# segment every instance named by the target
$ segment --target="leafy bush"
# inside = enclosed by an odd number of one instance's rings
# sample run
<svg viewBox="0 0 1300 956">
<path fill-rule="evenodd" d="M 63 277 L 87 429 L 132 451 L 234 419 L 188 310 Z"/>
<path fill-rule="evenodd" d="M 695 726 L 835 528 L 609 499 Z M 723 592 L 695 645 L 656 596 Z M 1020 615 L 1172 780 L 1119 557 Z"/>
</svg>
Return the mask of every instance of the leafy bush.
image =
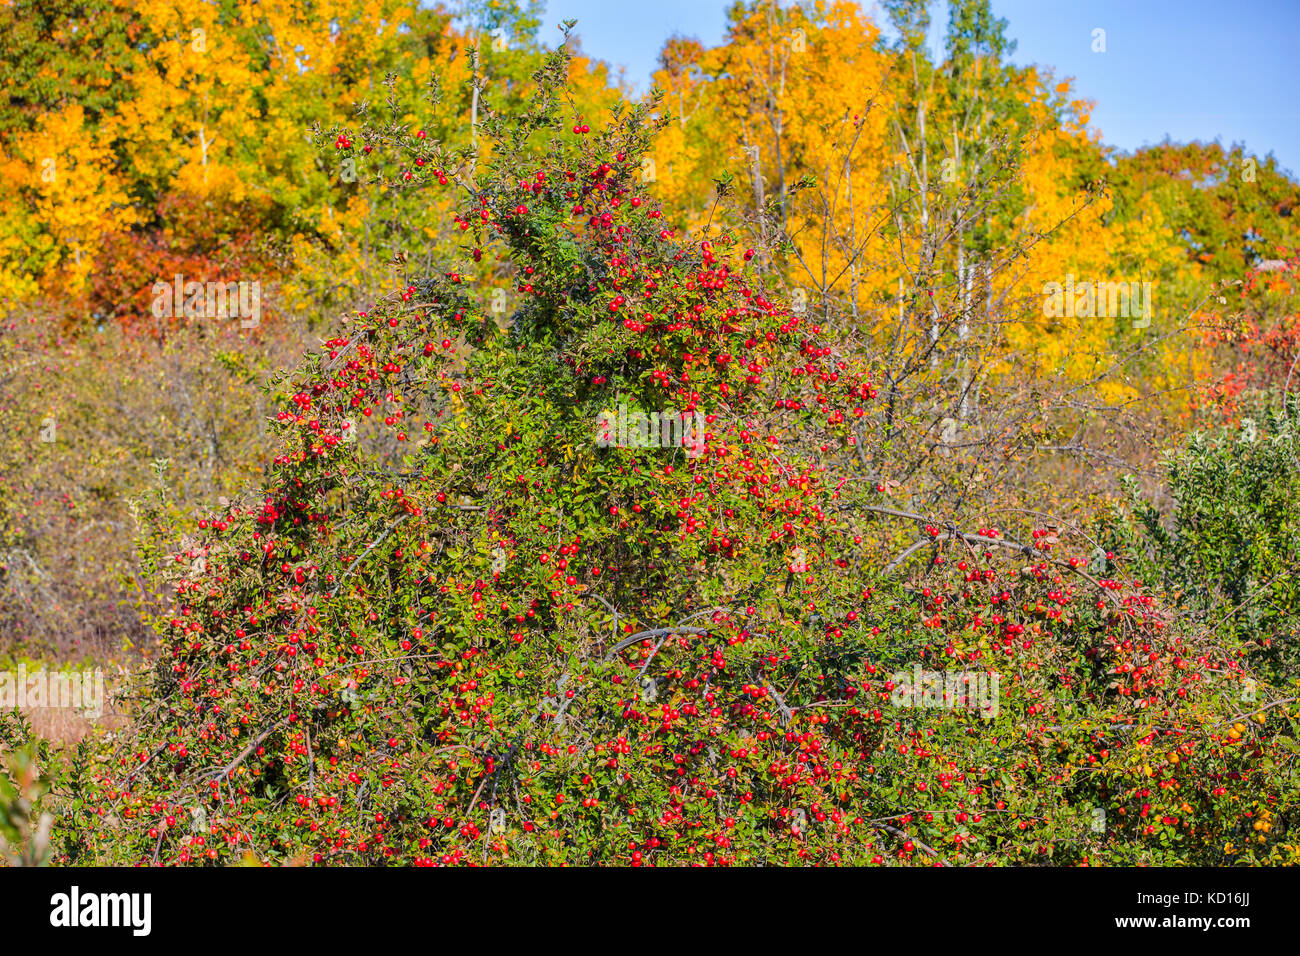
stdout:
<svg viewBox="0 0 1300 956">
<path fill-rule="evenodd" d="M 1166 458 L 1167 491 L 1171 504 L 1165 513 L 1138 493 L 1136 483 L 1130 480 L 1130 507 L 1114 528 L 1119 551 L 1133 557 L 1133 576 L 1168 591 L 1173 603 L 1196 621 L 1196 626 L 1242 641 L 1275 680 L 1286 682 L 1300 678 L 1300 653 L 1296 643 L 1300 597 L 1300 462 L 1296 427 L 1288 417 L 1272 412 L 1259 420 L 1246 418 L 1238 427 L 1195 433 Z"/>
<path fill-rule="evenodd" d="M 0 751 L 4 753 L 4 764 L 0 769 L 0 860 L 10 866 L 43 866 L 49 863 L 53 850 L 50 837 L 53 815 L 44 811 L 40 803 L 50 790 L 50 780 L 38 766 L 48 754 L 48 749 L 31 739 L 30 726 L 21 715 L 16 713 L 0 713 Z M 13 747 L 20 740 L 22 745 Z"/>
<path fill-rule="evenodd" d="M 97 863 L 313 862 L 410 864 L 1083 863 L 1294 861 L 1284 824 L 1295 813 L 1294 728 L 1300 709 L 1243 665 L 1238 640 L 1181 624 L 1132 582 L 1096 576 L 1045 527 L 1022 544 L 989 527 L 972 532 L 885 505 L 857 452 L 875 388 L 864 359 L 839 332 L 780 306 L 746 249 L 720 230 L 686 240 L 671 233 L 638 173 L 656 125 L 649 108 L 622 109 L 596 130 L 564 104 L 567 51 L 548 57 L 529 105 L 511 120 L 488 113 L 478 152 L 450 153 L 398 123 L 323 133 L 327 147 L 361 154 L 383 141 L 406 161 L 379 179 L 392 188 L 453 190 L 466 246 L 444 272 L 376 301 L 276 383 L 278 452 L 258 491 L 204 515 L 169 549 L 170 514 L 146 511 L 162 528 L 146 545 L 149 572 L 175 599 L 156 620 L 165 649 L 132 696 L 145 704 L 109 759 L 68 768 L 61 778 L 92 825 L 70 823 L 66 855 Z M 466 290 L 485 263 L 500 263 L 527 299 L 502 328 Z M 622 440 L 618 410 L 703 418 L 694 442 L 663 430 L 652 448 Z M 872 558 L 914 523 L 916 542 L 887 566 Z"/>
</svg>

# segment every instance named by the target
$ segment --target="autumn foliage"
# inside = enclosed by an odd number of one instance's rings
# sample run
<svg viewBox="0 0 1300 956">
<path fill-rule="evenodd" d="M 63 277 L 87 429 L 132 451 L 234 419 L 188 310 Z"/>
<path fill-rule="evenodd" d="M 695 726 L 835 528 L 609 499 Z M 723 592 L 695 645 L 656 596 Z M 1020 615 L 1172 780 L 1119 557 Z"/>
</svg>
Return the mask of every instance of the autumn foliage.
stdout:
<svg viewBox="0 0 1300 956">
<path fill-rule="evenodd" d="M 126 84 L 51 66 L 85 58 L 62 26 L 95 4 L 4 24 L 28 64 L 5 124 L 0 200 L 38 213 L 0 228 L 12 316 L 0 349 L 10 367 L 0 414 L 34 432 L 38 413 L 56 423 L 55 436 L 1 459 L 5 618 L 21 628 L 17 653 L 40 653 L 83 601 L 112 606 L 132 647 L 82 636 L 59 653 L 126 657 L 131 726 L 57 758 L 55 859 L 86 864 L 280 864 L 921 865 L 1294 863 L 1296 684 L 1290 538 L 1297 467 L 1285 395 L 1291 320 L 1290 208 L 1297 186 L 1268 163 L 1251 166 L 1255 192 L 1237 177 L 1248 156 L 1195 145 L 1111 158 L 1088 128 L 1088 106 L 1043 70 L 1005 64 L 1006 27 L 978 0 L 957 3 L 942 60 L 924 50 L 924 4 L 889 2 L 893 42 L 855 4 L 738 6 L 719 48 L 677 37 L 665 47 L 657 92 L 641 99 L 613 86 L 570 36 L 546 53 L 516 7 L 490 7 L 472 38 L 444 11 L 338 1 L 307 27 L 278 4 L 235 5 L 265 32 L 208 5 L 114 5 L 134 43 L 108 49 Z M 262 281 L 272 306 L 260 327 L 151 313 L 152 285 L 178 274 L 201 281 Z M 1042 288 L 1069 276 L 1155 283 L 1154 326 L 1130 315 L 1045 314 Z M 113 560 L 102 578 L 39 539 L 65 528 Z M 6 717 L 0 743 L 28 745 L 30 727 Z M 630 441 L 622 423 L 654 416 L 658 429 Z M 1225 222 L 1255 222 L 1244 249 Z"/>
</svg>

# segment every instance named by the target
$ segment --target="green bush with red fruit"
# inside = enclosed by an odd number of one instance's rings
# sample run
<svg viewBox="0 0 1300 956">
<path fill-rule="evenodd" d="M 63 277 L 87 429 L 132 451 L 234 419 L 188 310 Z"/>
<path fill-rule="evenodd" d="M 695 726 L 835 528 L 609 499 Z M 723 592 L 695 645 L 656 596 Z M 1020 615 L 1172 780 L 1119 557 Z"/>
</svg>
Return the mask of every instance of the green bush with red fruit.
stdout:
<svg viewBox="0 0 1300 956">
<path fill-rule="evenodd" d="M 1133 584 L 1101 578 L 1045 531 L 1021 546 L 988 527 L 971 533 L 886 507 L 859 454 L 875 390 L 868 356 L 848 333 L 784 309 L 744 247 L 725 230 L 687 239 L 670 231 L 639 174 L 656 123 L 651 106 L 622 109 L 601 129 L 564 108 L 565 50 L 548 58 L 528 108 L 510 122 L 489 113 L 475 153 L 451 154 L 399 125 L 322 133 L 322 142 L 374 162 L 382 188 L 456 190 L 466 251 L 443 272 L 375 302 L 276 384 L 280 450 L 262 488 L 192 526 L 174 550 L 149 553 L 149 568 L 175 599 L 156 619 L 166 650 L 140 682 L 135 726 L 110 755 L 75 774 L 79 815 L 59 834 L 65 858 L 104 863 L 537 864 L 840 864 L 1201 863 L 1295 859 L 1283 836 L 1296 799 L 1290 750 L 1298 708 L 1269 697 L 1244 705 L 1241 651 L 1229 641 L 1183 629 Z M 648 411 L 701 413 L 706 423 L 703 449 L 603 447 L 596 423 L 619 402 Z M 900 704 L 894 677 L 915 667 L 999 675 L 997 710 Z M 877 554 L 913 522 L 924 541 L 905 580 Z M 484 293 L 506 281 L 524 298 L 505 328 L 493 320 Z"/>
</svg>

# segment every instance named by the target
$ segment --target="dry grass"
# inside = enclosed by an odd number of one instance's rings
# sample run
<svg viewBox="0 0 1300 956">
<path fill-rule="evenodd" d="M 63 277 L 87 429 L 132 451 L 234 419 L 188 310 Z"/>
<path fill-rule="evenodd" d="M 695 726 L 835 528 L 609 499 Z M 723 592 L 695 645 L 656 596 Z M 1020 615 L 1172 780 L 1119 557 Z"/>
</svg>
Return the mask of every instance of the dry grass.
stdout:
<svg viewBox="0 0 1300 956">
<path fill-rule="evenodd" d="M 106 685 L 100 714 L 89 715 L 81 708 L 73 706 L 33 706 L 27 701 L 35 697 L 42 677 L 36 674 L 28 674 L 26 693 L 18 700 L 18 709 L 30 720 L 34 734 L 56 744 L 75 744 L 93 733 L 122 730 L 129 722 L 129 715 L 114 704 L 110 685 Z"/>
</svg>

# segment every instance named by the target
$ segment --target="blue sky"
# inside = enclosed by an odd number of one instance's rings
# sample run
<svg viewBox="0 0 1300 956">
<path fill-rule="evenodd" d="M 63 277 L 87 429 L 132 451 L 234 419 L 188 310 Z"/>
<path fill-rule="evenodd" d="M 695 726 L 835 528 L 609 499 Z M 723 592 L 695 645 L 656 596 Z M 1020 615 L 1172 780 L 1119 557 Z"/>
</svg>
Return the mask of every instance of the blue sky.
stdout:
<svg viewBox="0 0 1300 956">
<path fill-rule="evenodd" d="M 1057 77 L 1075 77 L 1078 94 L 1098 103 L 1091 120 L 1106 142 L 1127 151 L 1169 136 L 1176 141 L 1220 139 L 1225 145 L 1240 141 L 1260 156 L 1273 152 L 1282 168 L 1300 173 L 1300 0 L 991 0 L 995 14 L 1009 21 L 1008 35 L 1019 43 L 1012 61 L 1054 67 Z M 728 0 L 547 0 L 542 38 L 551 43 L 561 18 L 576 18 L 585 52 L 626 68 L 629 81 L 645 90 L 663 40 L 677 31 L 712 45 L 722 40 Z M 935 49 L 940 46 L 947 13 L 945 0 L 936 0 L 932 9 Z M 1093 53 L 1093 29 L 1105 29 L 1106 52 Z M 887 19 L 877 9 L 873 18 L 883 25 Z"/>
</svg>

